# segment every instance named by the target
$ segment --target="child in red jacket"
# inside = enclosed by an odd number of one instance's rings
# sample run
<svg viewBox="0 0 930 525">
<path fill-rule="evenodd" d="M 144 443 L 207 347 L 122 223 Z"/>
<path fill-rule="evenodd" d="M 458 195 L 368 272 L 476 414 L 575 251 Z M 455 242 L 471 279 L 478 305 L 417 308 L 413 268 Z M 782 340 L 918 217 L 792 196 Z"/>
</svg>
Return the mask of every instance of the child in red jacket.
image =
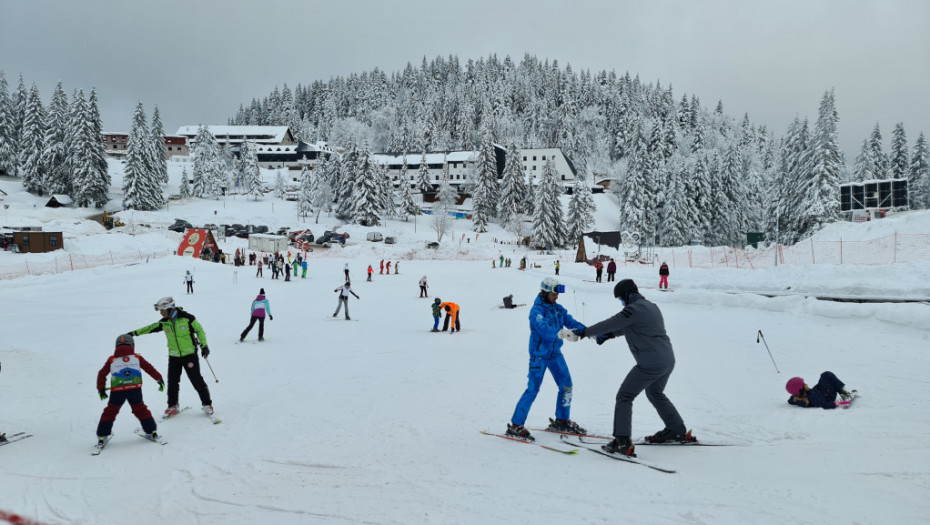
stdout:
<svg viewBox="0 0 930 525">
<path fill-rule="evenodd" d="M 132 335 L 124 334 L 117 337 L 115 350 L 98 373 L 96 386 L 101 400 L 107 399 L 105 388 L 106 377 L 110 375 L 110 390 L 109 403 L 103 411 L 97 428 L 98 446 L 102 446 L 108 439 L 111 433 L 113 423 L 124 402 L 128 402 L 133 413 L 139 420 L 144 431 L 150 439 L 157 439 L 156 429 L 157 425 L 151 413 L 143 401 L 141 388 L 143 370 L 159 383 L 159 391 L 164 391 L 164 382 L 160 373 L 146 360 L 140 355 L 134 353 L 134 340 Z"/>
</svg>

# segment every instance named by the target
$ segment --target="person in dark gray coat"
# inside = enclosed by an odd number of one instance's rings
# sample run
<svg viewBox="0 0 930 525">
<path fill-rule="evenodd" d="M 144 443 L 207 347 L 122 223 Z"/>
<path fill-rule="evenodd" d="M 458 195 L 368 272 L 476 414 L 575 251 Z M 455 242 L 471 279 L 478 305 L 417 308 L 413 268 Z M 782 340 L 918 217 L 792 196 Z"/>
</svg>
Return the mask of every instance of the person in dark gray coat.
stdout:
<svg viewBox="0 0 930 525">
<path fill-rule="evenodd" d="M 657 306 L 640 295 L 636 285 L 631 279 L 623 279 L 614 287 L 614 295 L 623 305 L 623 309 L 614 316 L 587 327 L 578 336 L 594 338 L 599 345 L 615 337 L 624 336 L 636 363 L 624 379 L 616 396 L 613 430 L 614 440 L 603 448 L 609 452 L 633 455 L 634 447 L 630 438 L 633 401 L 643 390 L 665 424 L 665 429 L 646 439 L 653 442 L 686 441 L 687 430 L 676 408 L 664 393 L 666 385 L 675 365 L 675 357 L 671 343 L 665 329 L 663 316 Z"/>
</svg>

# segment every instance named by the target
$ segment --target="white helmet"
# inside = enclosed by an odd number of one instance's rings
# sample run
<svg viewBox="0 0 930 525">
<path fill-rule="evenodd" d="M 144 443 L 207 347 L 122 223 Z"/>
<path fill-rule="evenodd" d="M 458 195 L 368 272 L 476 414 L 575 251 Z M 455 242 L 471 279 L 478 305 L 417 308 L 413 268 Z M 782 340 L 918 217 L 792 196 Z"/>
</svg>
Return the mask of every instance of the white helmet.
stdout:
<svg viewBox="0 0 930 525">
<path fill-rule="evenodd" d="M 540 286 L 542 291 L 549 292 L 560 293 L 564 293 L 565 287 L 556 279 L 552 277 L 547 277 L 542 281 Z"/>
<path fill-rule="evenodd" d="M 155 303 L 154 308 L 157 311 L 170 309 L 175 308 L 175 303 L 173 298 L 169 296 L 160 299 Z"/>
</svg>

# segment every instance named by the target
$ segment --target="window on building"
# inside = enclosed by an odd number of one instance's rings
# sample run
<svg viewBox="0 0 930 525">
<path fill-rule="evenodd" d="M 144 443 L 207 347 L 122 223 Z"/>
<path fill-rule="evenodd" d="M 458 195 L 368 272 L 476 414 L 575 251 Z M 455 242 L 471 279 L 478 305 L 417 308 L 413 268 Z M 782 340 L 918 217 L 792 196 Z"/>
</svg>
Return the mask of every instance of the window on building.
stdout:
<svg viewBox="0 0 930 525">
<path fill-rule="evenodd" d="M 546 161 L 546 156 L 542 156 L 541 159 L 542 161 Z"/>
<path fill-rule="evenodd" d="M 535 171 L 536 171 L 537 167 L 535 164 L 533 167 L 532 165 L 532 170 Z"/>
<path fill-rule="evenodd" d="M 57 236 L 49 236 L 49 246 L 52 247 L 57 247 L 59 243 L 59 241 Z"/>
<path fill-rule="evenodd" d="M 527 161 L 527 156 L 523 156 L 523 161 Z"/>
<path fill-rule="evenodd" d="M 535 161 L 537 160 L 537 157 L 535 156 L 533 156 L 532 160 Z"/>
</svg>

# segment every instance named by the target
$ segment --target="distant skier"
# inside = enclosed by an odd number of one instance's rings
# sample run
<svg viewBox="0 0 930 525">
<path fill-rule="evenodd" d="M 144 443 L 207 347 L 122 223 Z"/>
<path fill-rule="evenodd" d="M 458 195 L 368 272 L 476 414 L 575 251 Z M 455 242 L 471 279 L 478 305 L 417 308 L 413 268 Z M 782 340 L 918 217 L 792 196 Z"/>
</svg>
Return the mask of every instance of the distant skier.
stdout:
<svg viewBox="0 0 930 525">
<path fill-rule="evenodd" d="M 375 269 L 371 267 L 370 263 L 368 266 L 368 282 L 371 282 L 371 274 L 374 273 Z"/>
<path fill-rule="evenodd" d="M 193 289 L 193 285 L 194 281 L 191 272 L 188 270 L 185 275 L 184 280 L 186 284 L 186 294 L 192 294 L 194 293 Z"/>
<path fill-rule="evenodd" d="M 301 273 L 301 277 L 302 279 L 306 278 L 308 269 L 308 263 L 306 259 L 302 259 L 304 260 L 301 263 L 302 270 Z"/>
<path fill-rule="evenodd" d="M 843 404 L 848 404 L 856 391 L 847 391 L 843 382 L 833 373 L 825 370 L 821 375 L 817 384 L 812 388 L 808 387 L 802 378 L 796 377 L 789 379 L 786 385 L 786 389 L 791 396 L 788 400 L 789 404 L 805 408 L 818 407 L 824 409 L 833 409 Z M 842 398 L 841 402 L 836 402 L 837 394 Z"/>
<path fill-rule="evenodd" d="M 634 446 L 631 441 L 632 413 L 633 400 L 644 390 L 666 427 L 647 439 L 652 442 L 659 443 L 687 440 L 687 429 L 677 409 L 664 393 L 668 381 L 675 366 L 675 357 L 672 345 L 666 331 L 662 314 L 657 306 L 640 295 L 636 283 L 629 279 L 623 279 L 614 288 L 614 297 L 620 300 L 623 309 L 614 315 L 581 331 L 580 336 L 594 338 L 599 345 L 614 337 L 624 336 L 636 363 L 624 379 L 616 396 L 613 426 L 613 440 L 603 447 L 605 451 L 629 456 L 634 453 Z"/>
<path fill-rule="evenodd" d="M 389 276 L 391 272 L 391 263 L 389 260 L 386 264 L 386 271 Z"/>
<path fill-rule="evenodd" d="M 435 298 L 433 304 L 431 305 L 432 309 L 432 314 L 434 321 L 433 327 L 430 332 L 439 332 L 438 326 L 440 318 L 442 314 L 442 310 L 441 301 L 439 298 Z"/>
<path fill-rule="evenodd" d="M 397 275 L 399 274 L 399 261 L 396 261 L 394 265 L 394 274 Z"/>
<path fill-rule="evenodd" d="M 337 317 L 344 304 L 345 308 L 345 319 L 350 320 L 349 314 L 348 301 L 349 294 L 354 295 L 357 300 L 361 298 L 353 291 L 350 288 L 351 283 L 347 280 L 343 286 L 335 288 L 334 292 L 340 292 L 339 301 L 336 310 L 332 316 L 333 318 Z"/>
<path fill-rule="evenodd" d="M 451 328 L 450 335 L 456 331 L 461 331 L 460 318 L 460 308 L 458 304 L 451 302 L 442 302 L 440 308 L 446 312 L 443 329 L 441 330 L 444 332 L 450 328 L 450 320 L 451 322 Z"/>
<path fill-rule="evenodd" d="M 659 270 L 660 280 L 659 286 L 660 290 L 664 285 L 664 289 L 668 289 L 669 268 L 666 262 L 663 261 L 661 265 Z"/>
<path fill-rule="evenodd" d="M 560 263 L 558 260 L 554 262 L 555 271 L 555 275 L 558 276 L 560 273 Z"/>
<path fill-rule="evenodd" d="M 602 282 L 602 278 L 603 266 L 602 262 L 598 259 L 595 264 L 596 276 L 595 282 L 599 282 L 598 283 Z"/>
<path fill-rule="evenodd" d="M 580 434 L 586 434 L 586 430 L 570 419 L 570 412 L 573 384 L 567 364 L 561 351 L 563 340 L 578 341 L 579 337 L 572 330 L 583 331 L 586 326 L 573 318 L 562 305 L 557 304 L 559 293 L 564 293 L 566 287 L 553 277 L 548 277 L 541 282 L 540 289 L 529 315 L 529 326 L 530 330 L 528 383 L 516 406 L 510 422 L 507 426 L 506 434 L 530 441 L 534 439 L 524 425 L 530 410 L 537 396 L 546 371 L 550 372 L 559 389 L 555 414 L 555 418 L 549 426 L 550 430 Z"/>
<path fill-rule="evenodd" d="M 380 262 L 380 266 L 379 275 L 383 275 L 384 271 L 384 261 L 383 258 Z"/>
<path fill-rule="evenodd" d="M 160 392 L 164 391 L 165 385 L 161 375 L 154 366 L 140 355 L 135 353 L 133 336 L 129 334 L 117 336 L 115 350 L 98 372 L 96 386 L 101 400 L 107 400 L 107 395 L 105 386 L 107 376 L 110 376 L 110 390 L 109 401 L 102 413 L 97 427 L 98 447 L 102 447 L 111 435 L 113 423 L 123 404 L 128 402 L 133 413 L 140 422 L 143 430 L 152 439 L 157 439 L 157 425 L 152 414 L 143 401 L 142 386 L 142 370 L 158 382 Z"/>
<path fill-rule="evenodd" d="M 611 258 L 606 268 L 608 277 L 608 282 L 615 281 L 615 274 L 617 270 L 617 265 L 613 258 Z"/>
<path fill-rule="evenodd" d="M 209 389 L 200 372 L 199 360 L 197 354 L 197 346 L 200 345 L 202 356 L 206 359 L 210 353 L 205 333 L 201 325 L 193 315 L 176 306 L 172 297 L 164 297 L 154 304 L 155 310 L 160 312 L 162 318 L 154 323 L 129 332 L 133 337 L 158 332 L 164 332 L 169 352 L 168 375 L 168 406 L 163 417 L 171 417 L 179 412 L 178 400 L 181 371 L 185 371 L 192 385 L 199 395 L 204 413 L 211 416 L 214 412 Z"/>
<path fill-rule="evenodd" d="M 273 320 L 270 310 L 270 304 L 265 295 L 265 291 L 262 287 L 259 293 L 253 301 L 251 307 L 251 314 L 250 321 L 246 329 L 240 334 L 240 342 L 244 341 L 247 335 L 253 327 L 257 320 L 259 324 L 258 335 L 258 341 L 264 341 L 263 335 L 264 331 L 264 321 L 267 314 L 268 320 Z"/>
<path fill-rule="evenodd" d="M 427 291 L 428 289 L 427 278 L 425 275 L 420 279 L 419 283 L 420 293 L 419 297 L 421 298 L 426 297 L 428 296 Z"/>
<path fill-rule="evenodd" d="M 345 275 L 345 279 L 346 283 L 348 283 L 350 279 L 349 278 L 349 264 L 347 263 L 345 263 L 343 269 Z"/>
<path fill-rule="evenodd" d="M 508 309 L 513 309 L 517 307 L 517 306 L 513 301 L 513 295 L 511 294 L 507 296 L 506 296 L 502 299 L 503 303 L 503 308 Z"/>
</svg>

